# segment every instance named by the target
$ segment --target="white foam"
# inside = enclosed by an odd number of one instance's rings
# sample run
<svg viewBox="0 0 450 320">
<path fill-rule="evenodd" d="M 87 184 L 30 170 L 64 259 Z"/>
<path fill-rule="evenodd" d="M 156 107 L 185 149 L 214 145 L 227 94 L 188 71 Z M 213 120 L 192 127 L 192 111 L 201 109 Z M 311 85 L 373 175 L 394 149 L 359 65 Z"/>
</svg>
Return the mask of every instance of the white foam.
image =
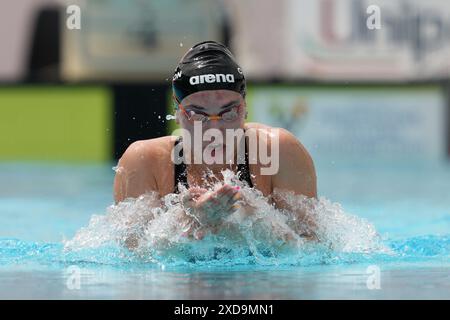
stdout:
<svg viewBox="0 0 450 320">
<path fill-rule="evenodd" d="M 131 235 L 137 235 L 134 245 L 134 250 L 138 255 L 151 261 L 171 261 L 180 260 L 184 261 L 216 259 L 218 255 L 227 261 L 234 258 L 241 258 L 249 253 L 258 261 L 270 263 L 280 258 L 281 253 L 296 256 L 305 256 L 320 247 L 335 252 L 373 253 L 386 251 L 373 225 L 366 220 L 345 212 L 340 203 L 333 203 L 325 198 L 313 199 L 276 189 L 273 197 L 286 203 L 295 210 L 279 210 L 258 190 L 248 188 L 229 169 L 222 172 L 224 182 L 231 185 L 239 185 L 244 196 L 256 210 L 252 216 L 246 216 L 240 208 L 224 219 L 228 226 L 216 234 L 209 234 L 202 240 L 190 240 L 182 235 L 184 226 L 179 221 L 181 207 L 179 194 L 169 194 L 159 201 L 155 193 L 145 194 L 136 199 L 127 199 L 119 204 L 110 206 L 105 215 L 93 215 L 87 227 L 81 228 L 71 240 L 65 242 L 65 250 L 72 250 L 98 247 L 111 244 L 123 246 L 127 245 Z M 312 227 L 308 226 L 307 221 L 314 221 L 314 232 L 320 243 L 313 242 L 300 235 L 312 232 Z M 218 189 L 223 184 L 216 180 L 211 189 Z M 160 207 L 155 207 L 155 203 L 161 203 Z M 187 190 L 181 189 L 182 194 Z"/>
</svg>

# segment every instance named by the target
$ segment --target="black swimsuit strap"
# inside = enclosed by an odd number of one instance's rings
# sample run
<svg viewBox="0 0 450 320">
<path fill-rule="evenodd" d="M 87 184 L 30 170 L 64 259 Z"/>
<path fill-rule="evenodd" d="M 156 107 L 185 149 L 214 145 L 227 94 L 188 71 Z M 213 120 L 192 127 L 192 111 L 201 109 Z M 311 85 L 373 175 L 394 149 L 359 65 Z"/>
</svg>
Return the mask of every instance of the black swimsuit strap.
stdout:
<svg viewBox="0 0 450 320">
<path fill-rule="evenodd" d="M 183 149 L 181 148 L 179 155 L 182 160 L 179 164 L 175 163 L 174 168 L 175 166 L 174 178 L 175 176 L 174 187 L 174 193 L 179 193 L 178 183 L 179 184 L 180 183 L 186 187 L 187 188 L 188 188 L 187 175 L 187 170 L 186 166 L 184 162 L 183 153 Z M 176 140 L 175 142 L 175 146 L 182 141 L 181 137 L 182 138 L 180 135 Z"/>
<path fill-rule="evenodd" d="M 250 188 L 253 188 L 253 184 L 251 178 L 249 163 L 248 154 L 248 150 L 245 136 L 244 135 L 245 149 L 245 162 L 244 164 L 240 163 L 238 163 L 238 176 L 240 180 L 246 182 Z"/>
<path fill-rule="evenodd" d="M 187 170 L 186 165 L 184 162 L 183 153 L 182 147 L 179 153 L 179 157 L 183 159 L 179 164 L 175 163 L 174 168 L 175 169 L 174 176 L 174 193 L 179 193 L 178 183 L 180 183 L 188 188 L 187 174 Z M 245 164 L 238 163 L 237 167 L 238 171 L 238 176 L 240 180 L 246 182 L 250 188 L 253 188 L 253 184 L 251 178 L 248 157 L 247 143 L 245 143 Z M 182 138 L 180 135 L 175 142 L 175 147 L 179 143 L 181 143 Z"/>
</svg>

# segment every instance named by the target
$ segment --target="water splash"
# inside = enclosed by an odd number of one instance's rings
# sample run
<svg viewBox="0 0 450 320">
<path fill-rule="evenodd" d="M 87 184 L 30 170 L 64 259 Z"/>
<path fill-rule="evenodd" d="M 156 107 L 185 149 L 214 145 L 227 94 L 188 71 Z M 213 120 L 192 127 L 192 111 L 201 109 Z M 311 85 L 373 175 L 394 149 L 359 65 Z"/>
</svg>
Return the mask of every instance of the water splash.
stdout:
<svg viewBox="0 0 450 320">
<path fill-rule="evenodd" d="M 333 265 L 340 264 L 367 264 L 426 262 L 448 263 L 450 256 L 450 235 L 426 235 L 398 240 L 388 240 L 383 243 L 393 251 L 389 254 L 381 252 L 364 253 L 358 252 L 338 252 L 312 245 L 289 255 L 280 256 L 278 260 L 273 260 L 258 261 L 246 250 L 239 251 L 217 246 L 214 259 L 208 260 L 193 259 L 189 260 L 177 258 L 170 260 L 167 252 L 159 261 L 155 260 L 152 262 L 150 257 L 144 259 L 120 246 L 80 247 L 75 250 L 65 248 L 62 243 L 50 243 L 28 242 L 17 239 L 5 238 L 0 238 L 0 267 L 28 268 L 37 269 L 41 267 L 58 269 L 74 265 L 81 267 L 103 267 L 107 266 L 127 270 L 157 268 L 193 267 L 197 269 L 224 268 L 250 268 L 254 271 L 260 267 L 265 269 L 289 266 L 309 266 L 325 264 Z M 199 242 L 197 249 L 201 247 Z M 236 255 L 232 256 L 233 251 Z"/>
<path fill-rule="evenodd" d="M 119 204 L 108 207 L 105 213 L 93 215 L 88 225 L 80 229 L 73 238 L 59 243 L 47 243 L 27 242 L 16 239 L 0 239 L 0 266 L 41 266 L 56 268 L 72 265 L 110 266 L 128 270 L 136 268 L 173 268 L 180 267 L 209 268 L 247 268 L 297 266 L 308 266 L 324 264 L 337 264 L 427 261 L 433 260 L 448 261 L 450 254 L 450 237 L 445 235 L 433 235 L 394 240 L 382 239 L 370 222 L 345 211 L 339 203 L 333 203 L 325 198 L 311 199 L 291 193 L 274 190 L 273 198 L 286 203 L 295 210 L 279 210 L 259 191 L 249 188 L 230 171 L 223 171 L 223 179 L 209 179 L 211 192 L 226 183 L 235 186 L 240 186 L 245 198 L 257 209 L 253 215 L 247 216 L 239 209 L 224 219 L 228 224 L 221 232 L 208 234 L 202 241 L 192 240 L 182 236 L 184 226 L 178 222 L 181 210 L 180 195 L 170 194 L 160 199 L 153 193 L 147 193 L 136 199 L 127 199 Z M 309 232 L 306 221 L 314 221 L 317 241 L 310 241 L 299 235 Z M 187 190 L 180 187 L 182 194 Z M 303 212 L 298 216 L 294 211 Z"/>
<path fill-rule="evenodd" d="M 226 183 L 235 186 L 240 186 L 242 194 L 256 210 L 255 214 L 247 216 L 239 208 L 224 219 L 227 227 L 215 234 L 210 233 L 201 241 L 188 239 L 182 236 L 184 230 L 180 220 L 182 209 L 180 202 L 180 195 L 170 194 L 159 200 L 155 193 L 147 193 L 136 199 L 128 199 L 116 205 L 110 206 L 105 215 L 93 215 L 88 226 L 79 230 L 74 238 L 64 243 L 64 251 L 68 252 L 105 247 L 115 247 L 128 252 L 127 247 L 133 247 L 132 255 L 141 262 L 175 266 L 182 265 L 304 265 L 321 263 L 332 263 L 342 259 L 342 254 L 392 254 L 388 247 L 383 244 L 373 225 L 367 221 L 345 212 L 341 206 L 324 198 L 312 199 L 286 192 L 275 190 L 274 197 L 288 204 L 292 211 L 277 209 L 260 191 L 249 188 L 229 170 L 224 170 L 222 183 L 218 178 L 211 185 L 211 192 Z M 318 242 L 307 240 L 300 235 L 309 232 L 306 221 L 314 221 Z M 294 212 L 303 212 L 302 217 Z M 181 196 L 187 191 L 182 188 Z"/>
</svg>

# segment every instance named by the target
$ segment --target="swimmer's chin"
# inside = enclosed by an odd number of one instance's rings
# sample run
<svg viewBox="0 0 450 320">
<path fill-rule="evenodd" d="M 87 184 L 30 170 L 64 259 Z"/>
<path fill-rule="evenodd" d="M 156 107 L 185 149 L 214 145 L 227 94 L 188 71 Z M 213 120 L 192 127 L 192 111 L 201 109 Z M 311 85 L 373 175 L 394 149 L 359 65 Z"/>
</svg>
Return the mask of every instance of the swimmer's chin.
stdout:
<svg viewBox="0 0 450 320">
<path fill-rule="evenodd" d="M 216 142 L 218 143 L 212 142 L 203 142 L 203 145 L 202 143 L 203 148 L 214 148 L 225 147 L 226 145 L 226 143 L 222 143 Z"/>
</svg>

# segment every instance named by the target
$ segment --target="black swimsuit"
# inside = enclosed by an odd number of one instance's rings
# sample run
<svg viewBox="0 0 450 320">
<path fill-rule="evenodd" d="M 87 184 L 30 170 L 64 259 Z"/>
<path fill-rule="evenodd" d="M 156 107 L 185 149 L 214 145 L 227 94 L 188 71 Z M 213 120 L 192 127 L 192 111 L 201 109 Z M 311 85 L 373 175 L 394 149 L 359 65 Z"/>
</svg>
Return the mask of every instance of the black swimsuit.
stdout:
<svg viewBox="0 0 450 320">
<path fill-rule="evenodd" d="M 178 183 L 182 183 L 187 189 L 188 187 L 187 176 L 187 172 L 185 163 L 183 161 L 179 164 L 174 164 L 175 169 L 174 193 L 179 193 L 178 187 Z M 245 164 L 239 163 L 237 164 L 238 168 L 238 176 L 240 180 L 246 182 L 251 189 L 253 186 L 251 179 L 249 166 L 248 157 L 247 144 L 245 144 Z M 180 135 L 175 142 L 175 147 L 179 142 L 180 144 L 182 139 Z M 180 150 L 179 157 L 183 159 L 183 149 Z"/>
</svg>

